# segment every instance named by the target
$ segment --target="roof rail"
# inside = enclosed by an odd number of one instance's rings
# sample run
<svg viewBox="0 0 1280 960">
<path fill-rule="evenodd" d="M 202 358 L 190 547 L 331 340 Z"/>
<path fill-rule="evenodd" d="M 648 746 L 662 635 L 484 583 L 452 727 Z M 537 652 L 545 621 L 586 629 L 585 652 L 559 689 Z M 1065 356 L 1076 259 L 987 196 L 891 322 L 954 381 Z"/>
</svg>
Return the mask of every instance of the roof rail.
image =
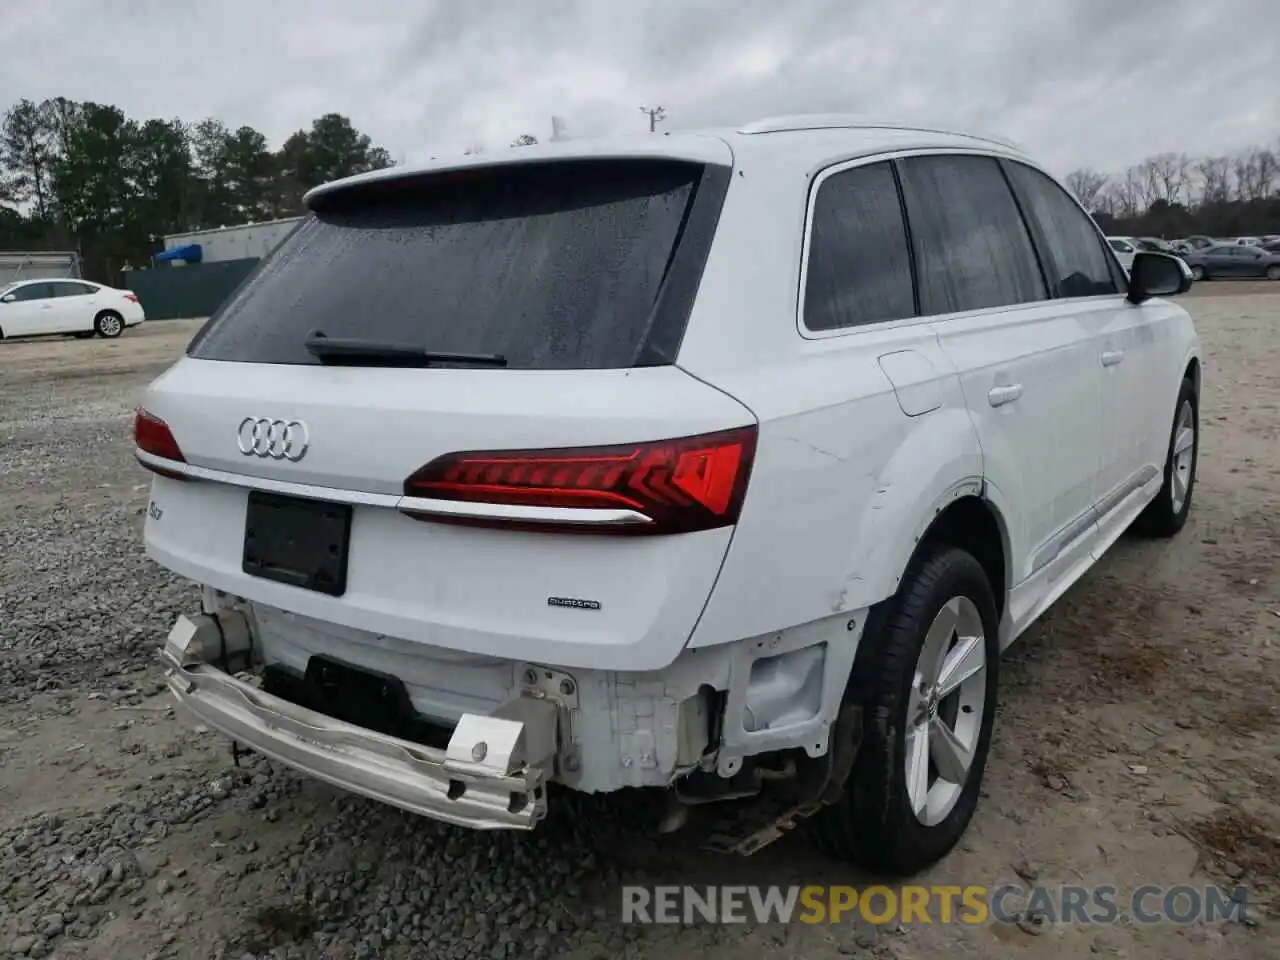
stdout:
<svg viewBox="0 0 1280 960">
<path fill-rule="evenodd" d="M 752 121 L 737 128 L 738 134 L 749 135 L 820 129 L 885 129 L 908 130 L 951 135 L 990 142 L 1016 150 L 1022 149 L 1016 142 L 1004 137 L 961 129 L 942 124 L 918 123 L 870 118 L 852 114 L 798 114 L 770 117 Z"/>
</svg>

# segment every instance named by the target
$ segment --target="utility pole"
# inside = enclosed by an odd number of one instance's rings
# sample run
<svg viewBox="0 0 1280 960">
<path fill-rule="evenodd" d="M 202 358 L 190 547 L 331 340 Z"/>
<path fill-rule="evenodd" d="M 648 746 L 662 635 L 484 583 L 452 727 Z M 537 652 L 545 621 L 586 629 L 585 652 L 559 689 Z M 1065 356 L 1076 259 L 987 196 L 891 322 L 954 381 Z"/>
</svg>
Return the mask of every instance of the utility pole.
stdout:
<svg viewBox="0 0 1280 960">
<path fill-rule="evenodd" d="M 665 111 L 664 107 L 660 106 L 649 108 L 641 105 L 640 110 L 648 116 L 649 120 L 649 129 L 651 133 L 655 131 L 656 123 L 666 119 Z"/>
</svg>

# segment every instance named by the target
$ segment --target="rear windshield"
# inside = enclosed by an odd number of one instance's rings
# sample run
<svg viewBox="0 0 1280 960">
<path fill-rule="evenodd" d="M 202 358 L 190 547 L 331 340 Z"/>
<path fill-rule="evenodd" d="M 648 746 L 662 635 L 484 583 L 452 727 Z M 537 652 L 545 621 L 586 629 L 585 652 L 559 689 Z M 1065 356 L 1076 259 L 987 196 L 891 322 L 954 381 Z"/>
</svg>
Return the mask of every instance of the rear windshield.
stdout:
<svg viewBox="0 0 1280 960">
<path fill-rule="evenodd" d="M 561 162 L 485 168 L 373 183 L 320 197 L 316 209 L 224 304 L 192 345 L 189 354 L 199 359 L 290 364 L 319 363 L 303 344 L 314 330 L 332 338 L 356 338 L 456 354 L 501 354 L 511 369 L 623 368 L 642 363 L 655 322 L 656 307 L 704 166 L 666 159 Z M 660 337 L 670 343 L 669 328 Z"/>
</svg>

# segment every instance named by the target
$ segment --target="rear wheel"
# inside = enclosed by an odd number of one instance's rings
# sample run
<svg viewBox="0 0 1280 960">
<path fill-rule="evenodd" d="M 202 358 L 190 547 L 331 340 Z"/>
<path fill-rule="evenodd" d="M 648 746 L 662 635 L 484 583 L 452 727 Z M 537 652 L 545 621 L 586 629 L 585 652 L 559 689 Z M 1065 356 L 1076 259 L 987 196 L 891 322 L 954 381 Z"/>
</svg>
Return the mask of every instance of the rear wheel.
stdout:
<svg viewBox="0 0 1280 960">
<path fill-rule="evenodd" d="M 1180 531 L 1185 524 L 1190 510 L 1198 460 L 1198 398 L 1193 380 L 1188 377 L 1182 382 L 1177 401 L 1173 426 L 1168 444 L 1163 486 L 1155 498 L 1139 516 L 1135 524 L 1136 531 L 1152 537 L 1171 537 Z"/>
<path fill-rule="evenodd" d="M 124 328 L 123 318 L 117 313 L 113 311 L 102 311 L 95 319 L 95 332 L 100 336 L 106 338 L 115 338 L 120 336 Z"/>
<path fill-rule="evenodd" d="M 862 642 L 874 644 L 865 690 L 855 694 L 863 709 L 863 737 L 844 796 L 816 816 L 812 825 L 819 847 L 831 855 L 892 876 L 913 876 L 945 856 L 963 835 L 975 811 L 992 734 L 998 686 L 998 619 L 992 588 L 980 563 L 969 552 L 945 545 L 913 562 L 897 595 L 870 620 Z"/>
<path fill-rule="evenodd" d="M 1274 265 L 1267 268 L 1266 273 L 1267 280 L 1280 281 L 1280 265 Z"/>
<path fill-rule="evenodd" d="M 1193 265 L 1191 271 L 1193 280 L 1200 281 L 1207 279 L 1208 275 L 1203 267 L 1199 265 Z"/>
</svg>

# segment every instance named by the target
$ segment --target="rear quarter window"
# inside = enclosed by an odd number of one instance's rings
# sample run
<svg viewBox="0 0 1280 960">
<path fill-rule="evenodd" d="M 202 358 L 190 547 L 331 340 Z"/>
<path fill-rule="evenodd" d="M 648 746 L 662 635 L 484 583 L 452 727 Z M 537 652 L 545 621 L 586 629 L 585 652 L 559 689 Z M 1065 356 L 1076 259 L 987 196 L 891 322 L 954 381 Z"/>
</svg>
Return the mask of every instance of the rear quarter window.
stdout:
<svg viewBox="0 0 1280 960">
<path fill-rule="evenodd" d="M 916 316 L 910 255 L 901 201 L 891 165 L 886 161 L 839 171 L 822 180 L 814 197 L 804 296 L 804 325 L 810 331 L 826 331 Z"/>
<path fill-rule="evenodd" d="M 217 312 L 188 352 L 198 359 L 289 364 L 318 364 L 303 344 L 315 329 L 332 338 L 358 338 L 443 353 L 502 355 L 511 369 L 622 368 L 673 361 L 688 315 L 692 295 L 663 297 L 670 275 L 699 276 L 708 243 L 705 226 L 716 217 L 728 178 L 727 170 L 673 159 L 564 161 L 489 167 L 372 182 L 319 197 L 314 211 Z M 695 206 L 699 211 L 699 230 L 688 229 Z"/>
</svg>

